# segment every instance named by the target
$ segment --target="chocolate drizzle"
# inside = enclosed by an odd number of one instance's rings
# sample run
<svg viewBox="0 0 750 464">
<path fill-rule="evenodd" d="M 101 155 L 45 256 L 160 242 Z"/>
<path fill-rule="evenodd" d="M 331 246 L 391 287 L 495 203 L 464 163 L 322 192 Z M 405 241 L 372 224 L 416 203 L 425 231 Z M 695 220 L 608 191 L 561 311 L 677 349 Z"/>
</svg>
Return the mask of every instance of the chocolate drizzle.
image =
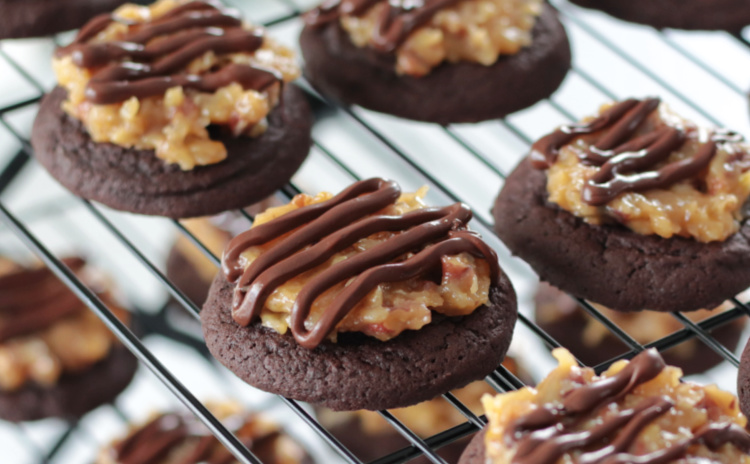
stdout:
<svg viewBox="0 0 750 464">
<path fill-rule="evenodd" d="M 657 110 L 661 101 L 655 97 L 643 100 L 629 99 L 612 106 L 590 122 L 563 126 L 534 143 L 531 148 L 530 159 L 536 169 L 547 169 L 554 163 L 561 148 L 570 143 L 578 136 L 594 134 L 608 129 L 580 156 L 582 162 L 599 167 L 598 171 L 587 181 L 582 190 L 582 198 L 584 202 L 593 206 L 603 206 L 625 192 L 639 192 L 652 189 L 665 188 L 683 180 L 697 176 L 708 166 L 716 153 L 719 144 L 742 142 L 742 136 L 722 130 L 716 130 L 706 139 L 692 157 L 666 164 L 656 170 L 655 167 L 666 160 L 672 152 L 681 148 L 689 138 L 682 129 L 665 125 L 635 138 L 633 136 L 650 114 Z"/>
<path fill-rule="evenodd" d="M 0 326 L 0 343 L 11 338 L 29 334 L 45 328 L 65 317 L 86 309 L 71 290 L 66 287 L 46 266 L 32 270 L 24 270 L 0 277 L 0 318 L 4 321 Z M 79 258 L 69 258 L 62 261 L 74 272 L 80 272 L 85 265 L 85 261 Z"/>
<path fill-rule="evenodd" d="M 571 390 L 562 400 L 561 406 L 545 405 L 518 419 L 509 429 L 507 440 L 516 444 L 516 451 L 512 464 L 555 464 L 567 451 L 582 450 L 575 461 L 584 464 L 664 464 L 686 456 L 690 445 L 703 444 L 713 451 L 730 442 L 746 453 L 750 452 L 750 435 L 739 426 L 732 423 L 708 424 L 694 431 L 692 437 L 662 450 L 642 455 L 634 455 L 626 452 L 634 443 L 639 433 L 654 420 L 666 413 L 674 406 L 673 400 L 665 396 L 645 399 L 633 407 L 605 415 L 603 419 L 588 430 L 579 430 L 582 425 L 596 417 L 598 413 L 631 392 L 638 386 L 655 378 L 666 366 L 656 350 L 646 350 L 637 356 L 624 368 L 614 375 Z"/>
<path fill-rule="evenodd" d="M 395 182 L 375 178 L 358 182 L 327 201 L 303 207 L 246 231 L 233 239 L 225 250 L 222 267 L 227 280 L 236 283 L 233 301 L 233 319 L 242 326 L 246 326 L 258 318 L 269 295 L 286 281 L 325 262 L 359 240 L 379 232 L 401 232 L 368 250 L 339 262 L 310 279 L 301 290 L 291 310 L 291 332 L 300 345 L 310 349 L 315 348 L 364 296 L 381 283 L 401 281 L 430 274 L 441 267 L 441 257 L 466 252 L 486 260 L 490 266 L 492 283 L 496 283 L 500 273 L 496 253 L 465 225 L 473 217 L 468 207 L 460 202 L 444 208 L 425 208 L 397 216 L 373 214 L 396 202 L 402 192 Z M 337 295 L 311 331 L 304 325 L 315 299 L 333 285 L 352 279 L 341 293 Z M 240 255 L 247 248 L 264 244 L 286 234 L 270 249 L 262 254 L 245 269 Z M 400 260 L 405 253 L 415 253 L 410 258 Z"/>
<path fill-rule="evenodd" d="M 119 103 L 133 96 L 141 98 L 163 94 L 170 87 L 181 86 L 205 92 L 212 92 L 233 82 L 239 83 L 243 88 L 262 91 L 283 79 L 278 71 L 246 64 L 226 63 L 203 74 L 189 74 L 185 68 L 192 61 L 209 51 L 219 54 L 246 52 L 251 53 L 263 46 L 264 38 L 260 30 L 245 30 L 237 11 L 209 1 L 194 0 L 171 10 L 150 22 L 135 23 L 110 15 L 100 15 L 83 27 L 72 44 L 57 50 L 57 56 L 70 55 L 77 66 L 92 70 L 92 76 L 86 88 L 86 98 L 96 104 Z M 132 29 L 118 41 L 99 43 L 88 42 L 113 22 L 124 23 Z"/>
<path fill-rule="evenodd" d="M 154 464 L 160 462 L 177 448 L 192 444 L 192 449 L 188 450 L 172 463 L 179 464 L 229 464 L 236 461 L 232 454 L 222 446 L 203 424 L 188 414 L 169 413 L 158 416 L 142 427 L 132 433 L 128 437 L 113 448 L 114 459 L 119 464 Z M 245 432 L 243 428 L 252 418 L 234 417 L 226 421 L 241 442 L 264 462 L 272 463 L 277 461 L 273 446 L 280 433 L 276 431 L 253 437 L 255 429 L 249 426 Z"/>
<path fill-rule="evenodd" d="M 360 16 L 381 1 L 385 5 L 381 14 L 376 21 L 374 34 L 371 45 L 374 50 L 384 53 L 391 53 L 407 39 L 410 34 L 430 20 L 439 10 L 455 5 L 463 0 L 335 0 L 324 2 L 321 6 L 305 14 L 305 20 L 308 25 L 315 27 L 321 27 L 344 16 Z"/>
</svg>

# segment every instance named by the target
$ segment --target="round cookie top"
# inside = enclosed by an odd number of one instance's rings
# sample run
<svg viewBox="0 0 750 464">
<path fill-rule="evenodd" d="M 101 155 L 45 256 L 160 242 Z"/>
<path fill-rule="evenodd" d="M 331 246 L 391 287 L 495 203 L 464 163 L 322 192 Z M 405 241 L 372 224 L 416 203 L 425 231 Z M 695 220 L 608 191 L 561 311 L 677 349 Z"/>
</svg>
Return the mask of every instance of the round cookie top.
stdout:
<svg viewBox="0 0 750 464">
<path fill-rule="evenodd" d="M 396 73 L 418 77 L 429 74 L 431 70 L 445 61 L 453 63 L 465 61 L 491 66 L 503 55 L 516 54 L 520 49 L 531 45 L 533 27 L 542 11 L 544 3 L 540 0 L 329 0 L 305 15 L 306 23 L 314 27 L 321 27 L 338 20 L 357 47 L 369 47 L 380 53 L 396 53 Z"/>
<path fill-rule="evenodd" d="M 121 440 L 115 442 L 101 451 L 95 464 L 231 464 L 237 462 L 229 452 L 198 419 L 185 411 L 156 414 L 150 421 L 132 430 L 128 436 Z M 233 403 L 217 403 L 209 406 L 213 414 L 227 426 L 243 444 L 265 464 L 298 464 L 311 462 L 306 452 L 275 423 L 261 414 L 249 414 Z"/>
<path fill-rule="evenodd" d="M 69 92 L 62 108 L 70 115 L 82 121 L 92 139 L 138 149 L 154 149 L 156 156 L 185 170 L 222 161 L 228 155 L 224 144 L 211 138 L 208 127 L 216 126 L 235 136 L 259 137 L 267 127 L 266 116 L 278 105 L 282 84 L 299 76 L 300 72 L 293 53 L 266 36 L 262 29 L 243 22 L 237 11 L 210 0 L 160 0 L 150 6 L 124 5 L 111 14 L 99 15 L 82 28 L 73 43 L 56 51 L 53 66 L 58 82 Z"/>
<path fill-rule="evenodd" d="M 468 207 L 460 203 L 441 208 L 427 207 L 422 200 L 425 191 L 402 195 L 399 185 L 391 181 L 375 178 L 353 184 L 337 195 L 322 193 L 314 197 L 299 194 L 287 205 L 271 209 L 257 216 L 252 228 L 231 240 L 223 255 L 222 268 L 227 281 L 235 283 L 232 314 L 234 321 L 243 327 L 258 319 L 265 325 L 283 334 L 290 328 L 297 343 L 312 350 L 327 338 L 335 342 L 336 332 L 355 331 L 384 341 L 394 338 L 406 329 L 418 330 L 431 322 L 434 312 L 447 316 L 465 316 L 488 302 L 490 289 L 502 277 L 496 254 L 477 234 L 466 228 L 472 214 Z"/>
<path fill-rule="evenodd" d="M 560 365 L 534 389 L 527 387 L 518 391 L 492 397 L 484 396 L 483 401 L 489 422 L 485 439 L 486 462 L 494 464 L 621 464 L 629 463 L 664 464 L 675 462 L 704 462 L 732 464 L 750 463 L 750 435 L 744 428 L 748 420 L 739 412 L 737 398 L 712 386 L 701 386 L 688 382 L 679 382 L 682 372 L 677 368 L 666 366 L 656 350 L 643 351 L 631 361 L 618 362 L 600 376 L 596 376 L 592 369 L 579 367 L 570 353 L 563 349 L 556 349 L 553 353 Z"/>
<path fill-rule="evenodd" d="M 750 195 L 750 147 L 740 135 L 721 129 L 705 129 L 675 114 L 657 98 L 631 99 L 603 107 L 599 115 L 577 124 L 565 125 L 533 144 L 530 157 L 535 168 L 547 170 L 548 201 L 592 224 L 619 223 L 640 234 L 655 234 L 665 238 L 676 236 L 690 237 L 701 242 L 722 241 L 738 231 L 745 218 L 744 204 Z"/>
<path fill-rule="evenodd" d="M 15 391 L 30 383 L 48 387 L 54 386 L 63 374 L 84 371 L 108 355 L 116 341 L 113 335 L 101 321 L 46 267 L 27 269 L 17 266 L 0 265 L 0 391 Z M 62 260 L 81 279 L 88 282 L 98 295 L 121 320 L 128 320 L 128 313 L 116 304 L 102 279 L 94 274 L 83 259 L 75 257 Z"/>
</svg>

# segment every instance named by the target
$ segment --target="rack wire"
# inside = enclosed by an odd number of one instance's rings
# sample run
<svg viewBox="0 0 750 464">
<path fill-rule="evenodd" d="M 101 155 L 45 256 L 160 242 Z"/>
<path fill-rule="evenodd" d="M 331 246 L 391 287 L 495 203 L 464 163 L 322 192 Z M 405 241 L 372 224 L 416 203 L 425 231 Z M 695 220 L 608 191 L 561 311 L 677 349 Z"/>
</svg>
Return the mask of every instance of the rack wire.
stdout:
<svg viewBox="0 0 750 464">
<path fill-rule="evenodd" d="M 526 265 L 511 257 L 494 233 L 489 207 L 511 167 L 524 155 L 532 141 L 558 124 L 577 120 L 604 101 L 652 92 L 662 96 L 679 111 L 701 123 L 728 126 L 748 135 L 745 86 L 750 82 L 750 40 L 741 34 L 654 31 L 646 27 L 631 25 L 554 0 L 570 36 L 575 58 L 569 75 L 558 93 L 531 108 L 501 120 L 472 125 L 439 126 L 407 122 L 357 108 L 339 107 L 316 94 L 303 79 L 317 118 L 312 154 L 300 172 L 276 195 L 285 200 L 302 191 L 332 190 L 364 177 L 379 175 L 397 178 L 405 188 L 429 185 L 429 202 L 464 201 L 477 211 L 473 225 L 500 254 L 502 263 L 522 296 L 532 290 L 534 277 Z M 153 333 L 175 340 L 208 358 L 203 340 L 178 328 L 168 315 L 173 305 L 161 305 L 157 311 L 136 310 L 135 319 L 143 331 L 137 335 L 117 320 L 91 290 L 67 269 L 51 246 L 33 228 L 38 221 L 80 209 L 131 256 L 130 272 L 154 281 L 190 316 L 198 319 L 200 309 L 162 272 L 163 264 L 150 249 L 170 247 L 168 242 L 146 244 L 142 229 L 130 227 L 134 218 L 58 191 L 51 200 L 36 205 L 13 208 L 8 205 L 9 190 L 18 189 L 26 172 L 37 170 L 28 138 L 31 115 L 43 94 L 51 85 L 49 70 L 21 58 L 14 42 L 0 43 L 0 83 L 15 79 L 26 89 L 17 96 L 0 95 L 0 127 L 18 149 L 0 156 L 0 225 L 0 232 L 10 231 L 91 308 L 146 367 L 203 422 L 243 464 L 261 462 L 209 412 L 193 392 L 176 377 L 142 340 Z M 734 307 L 695 324 L 678 312 L 673 315 L 685 328 L 643 346 L 585 300 L 577 300 L 583 309 L 628 347 L 619 356 L 593 367 L 599 373 L 619 359 L 629 359 L 646 348 L 669 349 L 694 338 L 727 361 L 722 376 L 734 376 L 739 358 L 709 334 L 714 329 L 750 315 L 750 306 L 736 297 L 729 301 Z M 445 463 L 435 450 L 474 433 L 485 424 L 485 416 L 477 416 L 449 392 L 443 397 L 465 417 L 466 422 L 423 440 L 386 410 L 379 413 L 411 445 L 373 461 L 378 464 L 402 463 L 423 454 L 433 463 Z M 246 11 L 247 17 L 268 27 L 274 35 L 293 46 L 301 24 L 300 13 L 314 5 L 315 0 L 269 0 L 245 2 L 229 2 Z M 78 421 L 68 421 L 55 439 L 41 445 L 26 424 L 0 428 L 0 434 L 10 434 L 26 451 L 27 462 L 63 462 L 59 456 L 71 441 L 79 440 L 89 447 L 100 445 L 89 427 L 82 427 Z M 302 404 L 279 396 L 278 401 L 324 443 L 331 447 L 344 463 L 362 462 L 325 429 Z M 552 349 L 561 345 L 534 323 L 527 309 L 519 314 L 520 341 Z M 497 391 L 511 391 L 525 384 L 502 366 L 484 380 Z M 219 259 L 179 221 L 162 220 L 158 227 L 169 226 L 185 237 L 218 267 Z M 692 93 L 683 80 L 674 78 L 675 73 L 692 76 L 700 91 Z M 108 406 L 122 423 L 130 419 L 118 403 Z M 33 46 L 51 50 L 58 38 L 35 42 Z M 720 60 L 703 44 L 717 44 Z M 249 227 L 253 217 L 240 210 Z M 733 64 L 722 63 L 722 55 L 730 56 Z M 528 361 L 546 366 L 538 357 Z M 645 49 L 657 49 L 655 59 Z M 223 375 L 214 363 L 215 375 Z M 662 60 L 673 68 L 659 65 Z"/>
</svg>

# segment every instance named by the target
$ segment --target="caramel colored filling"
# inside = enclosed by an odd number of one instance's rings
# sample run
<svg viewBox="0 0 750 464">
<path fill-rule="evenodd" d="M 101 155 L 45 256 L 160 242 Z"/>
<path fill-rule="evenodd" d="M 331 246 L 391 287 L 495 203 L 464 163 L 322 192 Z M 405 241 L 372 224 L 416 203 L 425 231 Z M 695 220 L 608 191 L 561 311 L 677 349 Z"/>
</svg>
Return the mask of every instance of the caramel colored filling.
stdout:
<svg viewBox="0 0 750 464">
<path fill-rule="evenodd" d="M 531 45 L 534 24 L 543 7 L 542 0 L 465 0 L 439 11 L 423 26 L 414 31 L 396 50 L 396 73 L 419 77 L 425 75 L 445 61 L 452 63 L 467 61 L 489 66 L 495 63 L 501 55 L 513 55 L 522 48 Z M 378 21 L 386 2 L 380 2 L 360 16 L 343 15 L 340 24 L 349 34 L 353 43 L 360 48 L 372 43 Z"/>
<path fill-rule="evenodd" d="M 677 182 L 667 188 L 660 188 L 638 192 L 626 191 L 602 206 L 592 206 L 582 200 L 582 189 L 599 168 L 580 161 L 583 155 L 600 135 L 593 134 L 578 137 L 560 149 L 555 162 L 549 167 L 547 187 L 550 202 L 554 203 L 591 224 L 619 223 L 642 235 L 655 234 L 665 238 L 676 236 L 690 237 L 701 242 L 721 241 L 738 231 L 743 219 L 743 206 L 750 193 L 750 145 L 743 143 L 720 143 L 710 163 L 697 177 Z M 683 129 L 687 140 L 679 150 L 672 152 L 666 160 L 653 167 L 654 171 L 667 164 L 693 157 L 704 143 L 707 136 L 704 130 L 673 113 L 662 103 L 657 110 L 650 114 L 636 132 L 633 138 L 650 133 L 667 126 Z"/>
<path fill-rule="evenodd" d="M 688 382 L 679 382 L 683 372 L 674 367 L 666 367 L 644 382 L 634 381 L 635 389 L 621 383 L 619 388 L 601 380 L 615 378 L 618 373 L 624 373 L 628 362 L 622 361 L 615 364 L 598 378 L 591 368 L 579 368 L 571 354 L 561 348 L 552 352 L 560 364 L 538 386 L 495 396 L 486 395 L 482 400 L 489 422 L 489 427 L 485 438 L 487 463 L 502 464 L 529 462 L 530 456 L 549 446 L 563 447 L 568 450 L 554 460 L 555 464 L 574 464 L 582 462 L 626 462 L 621 460 L 594 460 L 600 456 L 628 457 L 628 462 L 654 462 L 653 457 L 663 450 L 674 450 L 680 448 L 685 452 L 667 462 L 741 464 L 750 463 L 750 456 L 723 438 L 716 441 L 722 446 L 710 446 L 701 441 L 691 442 L 709 426 L 725 425 L 741 436 L 747 420 L 739 411 L 736 397 L 713 386 L 701 386 Z M 533 427 L 530 417 L 545 411 L 556 411 L 578 391 L 599 382 L 598 392 L 606 388 L 613 388 L 614 392 L 606 396 L 605 404 L 585 408 L 580 415 L 558 412 L 568 418 L 558 418 L 557 426 L 533 432 L 525 431 L 522 427 Z M 579 446 L 573 445 L 596 429 L 602 430 L 606 424 L 633 416 L 593 445 Z M 549 431 L 548 441 L 540 441 L 535 449 L 527 449 L 525 458 L 518 455 L 521 444 L 535 433 L 540 439 L 545 430 Z M 631 444 L 613 456 L 610 448 L 623 441 Z M 644 406 L 660 403 L 670 407 L 658 410 Z M 597 399 L 588 397 L 576 401 L 596 404 Z M 565 434 L 555 436 L 561 428 L 565 423 Z M 636 371 L 634 377 L 643 376 L 645 371 Z M 550 444 L 554 434 L 557 441 L 555 445 Z"/>
<path fill-rule="evenodd" d="M 86 88 L 95 70 L 77 66 L 70 55 L 53 59 L 53 67 L 59 83 L 69 92 L 63 108 L 66 112 L 83 123 L 94 142 L 109 142 L 130 148 L 155 150 L 155 155 L 168 163 L 178 164 L 183 171 L 219 162 L 226 158 L 227 151 L 223 143 L 211 139 L 208 126 L 219 126 L 232 135 L 256 137 L 266 131 L 267 116 L 279 102 L 280 84 L 275 84 L 263 91 L 245 90 L 237 83 L 231 83 L 211 93 L 175 86 L 159 96 L 140 98 L 133 96 L 121 103 L 95 104 L 86 99 Z M 301 74 L 292 51 L 265 36 L 262 46 L 252 53 L 236 53 L 218 54 L 208 51 L 188 64 L 185 72 L 198 76 L 206 74 L 217 68 L 231 63 L 252 65 L 279 72 L 285 82 L 291 81 Z M 185 4 L 185 0 L 160 0 L 150 6 L 124 5 L 113 12 L 117 18 L 134 23 L 113 22 L 88 42 L 92 44 L 116 42 L 143 23 L 156 19 L 178 6 Z M 245 24 L 248 31 L 260 29 Z M 148 44 L 166 39 L 158 37 Z"/>
<path fill-rule="evenodd" d="M 384 341 L 395 337 L 405 330 L 417 330 L 431 322 L 433 311 L 449 316 L 467 315 L 488 301 L 490 282 L 490 270 L 486 262 L 467 253 L 442 257 L 442 273 L 433 280 L 414 278 L 403 282 L 381 283 L 356 305 L 331 333 L 331 339 L 338 332 L 360 332 Z M 261 313 L 261 323 L 283 334 L 289 328 L 291 308 L 303 286 L 313 278 L 340 261 L 350 258 L 383 242 L 399 232 L 379 232 L 356 242 L 331 258 L 323 264 L 292 278 L 276 288 L 266 301 Z M 298 208 L 330 199 L 332 195 L 328 193 L 321 193 L 314 197 L 303 194 L 296 196 L 289 204 L 270 209 L 256 217 L 254 227 L 272 220 Z M 427 207 L 422 200 L 425 190 L 412 194 L 404 194 L 394 203 L 375 213 L 395 216 Z M 314 326 L 334 298 L 344 289 L 348 282 L 342 282 L 333 286 L 316 299 L 305 325 L 309 328 Z M 246 268 L 256 259 L 286 235 L 263 245 L 250 247 L 241 254 L 242 265 Z M 401 259 L 410 258 L 414 253 L 406 253 Z"/>
</svg>

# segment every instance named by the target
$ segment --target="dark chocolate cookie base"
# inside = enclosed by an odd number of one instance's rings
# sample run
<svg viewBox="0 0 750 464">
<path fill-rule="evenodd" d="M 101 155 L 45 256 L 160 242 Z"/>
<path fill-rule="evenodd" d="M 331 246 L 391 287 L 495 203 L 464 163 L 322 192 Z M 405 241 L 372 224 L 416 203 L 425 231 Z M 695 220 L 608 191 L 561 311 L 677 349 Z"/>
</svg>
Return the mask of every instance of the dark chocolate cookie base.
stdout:
<svg viewBox="0 0 750 464">
<path fill-rule="evenodd" d="M 108 356 L 84 372 L 63 375 L 56 385 L 50 388 L 45 388 L 34 384 L 30 384 L 14 392 L 0 392 L 0 418 L 12 422 L 29 421 L 52 417 L 71 419 L 80 418 L 86 413 L 101 405 L 112 402 L 128 385 L 134 376 L 138 363 L 131 353 L 123 346 L 117 343 Z"/>
<path fill-rule="evenodd" d="M 411 445 L 405 438 L 394 430 L 390 430 L 385 433 L 372 434 L 367 432 L 362 426 L 359 420 L 355 418 L 331 427 L 326 427 L 331 434 L 353 453 L 364 462 L 370 462 Z M 447 463 L 456 463 L 469 441 L 468 436 L 446 445 L 437 450 L 437 454 L 441 456 Z M 430 464 L 431 462 L 426 456 L 422 455 L 407 462 L 411 464 Z"/>
<path fill-rule="evenodd" d="M 601 10 L 615 17 L 628 21 L 649 25 L 659 29 L 666 28 L 672 28 L 694 30 L 727 30 L 733 32 L 739 32 L 745 26 L 750 24 L 750 10 L 746 1 L 742 0 L 642 0 L 570 0 L 575 4 L 588 8 Z"/>
<path fill-rule="evenodd" d="M 655 235 L 640 235 L 620 225 L 593 226 L 547 202 L 546 173 L 533 168 L 525 158 L 508 178 L 494 205 L 495 228 L 499 236 L 512 252 L 530 264 L 542 280 L 576 296 L 591 300 L 615 310 L 634 311 L 645 308 L 661 311 L 688 311 L 717 306 L 750 286 L 750 223 L 745 222 L 738 232 L 722 242 L 703 243 L 680 237 L 665 239 Z"/>
<path fill-rule="evenodd" d="M 548 96 L 557 89 L 570 67 L 571 56 L 567 36 L 552 6 L 546 5 L 534 28 L 532 45 L 514 55 L 501 57 L 495 64 L 489 67 L 474 63 L 443 63 L 426 76 L 417 78 L 397 75 L 395 71 L 395 57 L 381 55 L 368 48 L 357 48 L 337 21 L 318 29 L 307 26 L 303 29 L 300 40 L 301 49 L 306 62 L 305 75 L 321 93 L 345 104 L 355 104 L 377 111 L 416 120 L 441 123 L 472 122 L 498 118 L 527 107 Z"/>
<path fill-rule="evenodd" d="M 458 463 L 459 464 L 485 464 L 486 456 L 484 439 L 486 431 L 486 427 L 476 434 L 464 451 Z"/>
<path fill-rule="evenodd" d="M 581 309 L 576 301 L 560 291 L 542 282 L 535 296 L 535 322 L 546 332 L 571 352 L 586 365 L 595 366 L 631 350 L 610 331 L 601 342 L 594 346 L 589 346 L 583 339 L 584 331 L 591 317 Z M 693 356 L 686 358 L 679 355 L 679 346 L 668 349 L 661 353 L 666 363 L 681 368 L 686 376 L 701 373 L 723 362 L 724 359 L 699 340 L 694 340 L 697 346 Z M 744 327 L 743 322 L 733 321 L 712 331 L 711 335 L 732 352 L 736 349 Z M 552 321 L 544 321 L 539 318 L 539 304 L 552 304 L 560 309 L 557 320 Z"/>
<path fill-rule="evenodd" d="M 36 37 L 48 35 L 80 27 L 97 14 L 106 13 L 129 1 L 127 0 L 0 0 L 0 39 Z M 136 0 L 135 3 L 145 3 L 145 0 Z"/>
<path fill-rule="evenodd" d="M 58 86 L 43 99 L 32 132 L 32 142 L 37 160 L 64 186 L 78 196 L 100 202 L 112 208 L 136 213 L 181 218 L 216 214 L 225 210 L 244 207 L 267 197 L 287 182 L 307 156 L 311 142 L 312 117 L 309 106 L 300 89 L 293 85 L 286 85 L 281 104 L 268 115 L 268 131 L 256 138 L 219 136 L 215 137 L 226 145 L 229 156 L 222 162 L 185 171 L 156 157 L 153 151 L 130 149 L 108 143 L 96 143 L 92 141 L 81 122 L 67 115 L 60 107 L 66 96 L 66 91 Z"/>
<path fill-rule="evenodd" d="M 281 335 L 256 323 L 246 327 L 239 327 L 231 317 L 232 286 L 220 273 L 215 280 L 201 314 L 204 337 L 208 348 L 215 357 L 244 381 L 262 390 L 336 410 L 385 409 L 409 406 L 483 378 L 501 364 L 510 343 L 517 315 L 515 294 L 507 277 L 503 275 L 500 286 L 491 288 L 489 306 L 481 306 L 469 316 L 437 320 L 417 331 L 407 331 L 386 343 L 360 334 L 340 334 L 337 343 L 325 342 L 311 351 L 298 345 L 290 334 Z"/>
</svg>

